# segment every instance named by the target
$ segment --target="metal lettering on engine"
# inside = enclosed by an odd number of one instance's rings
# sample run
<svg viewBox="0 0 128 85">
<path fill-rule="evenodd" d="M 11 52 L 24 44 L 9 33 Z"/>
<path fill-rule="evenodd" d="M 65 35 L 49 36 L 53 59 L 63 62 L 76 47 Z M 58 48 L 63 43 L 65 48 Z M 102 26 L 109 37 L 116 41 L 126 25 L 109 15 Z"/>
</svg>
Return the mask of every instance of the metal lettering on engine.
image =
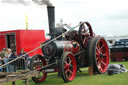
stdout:
<svg viewBox="0 0 128 85">
<path fill-rule="evenodd" d="M 54 72 L 54 69 L 45 69 L 45 72 Z"/>
</svg>

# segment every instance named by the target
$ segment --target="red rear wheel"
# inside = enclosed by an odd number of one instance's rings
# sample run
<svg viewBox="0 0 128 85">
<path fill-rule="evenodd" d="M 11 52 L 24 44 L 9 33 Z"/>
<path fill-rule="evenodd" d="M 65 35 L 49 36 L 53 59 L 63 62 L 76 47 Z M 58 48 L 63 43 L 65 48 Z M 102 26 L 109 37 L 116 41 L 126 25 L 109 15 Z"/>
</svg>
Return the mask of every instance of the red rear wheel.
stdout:
<svg viewBox="0 0 128 85">
<path fill-rule="evenodd" d="M 32 79 L 35 83 L 39 83 L 43 82 L 46 78 L 47 76 L 47 72 L 46 74 L 44 70 L 40 70 L 42 67 L 46 65 L 46 60 L 43 58 L 44 57 L 38 54 L 34 56 L 33 55 L 31 62 L 31 70 L 37 70 L 38 71 L 38 75 L 34 77 L 32 77 Z"/>
<path fill-rule="evenodd" d="M 92 39 L 91 42 L 90 51 L 92 52 L 89 52 L 89 57 L 92 57 L 93 59 L 93 69 L 94 67 L 93 71 L 96 72 L 101 73 L 105 73 L 107 69 L 109 62 L 109 49 L 107 44 L 104 38 L 100 37 L 96 37 Z"/>
<path fill-rule="evenodd" d="M 61 58 L 60 65 L 60 70 L 62 77 L 65 82 L 69 82 L 73 80 L 74 79 L 76 75 L 77 67 L 75 57 L 71 54 L 73 53 L 67 52 L 65 53 L 64 54 Z"/>
<path fill-rule="evenodd" d="M 106 72 L 107 67 L 109 63 L 109 49 L 105 40 L 104 39 L 100 39 L 97 43 L 96 52 L 96 60 L 97 66 L 99 70 L 99 71 L 103 73 Z"/>
</svg>

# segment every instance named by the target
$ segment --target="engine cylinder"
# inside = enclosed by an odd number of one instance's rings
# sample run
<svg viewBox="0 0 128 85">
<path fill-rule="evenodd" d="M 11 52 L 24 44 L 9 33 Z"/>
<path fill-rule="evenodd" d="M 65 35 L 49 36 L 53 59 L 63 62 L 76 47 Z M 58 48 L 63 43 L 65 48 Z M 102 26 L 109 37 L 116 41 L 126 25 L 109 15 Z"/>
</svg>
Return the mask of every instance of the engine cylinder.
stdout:
<svg viewBox="0 0 128 85">
<path fill-rule="evenodd" d="M 42 47 L 42 51 L 45 57 L 62 57 L 60 56 L 64 53 L 63 52 L 69 51 L 73 53 L 74 54 L 80 51 L 80 45 L 75 41 L 53 41 L 53 42 L 46 45 L 47 46 Z"/>
</svg>

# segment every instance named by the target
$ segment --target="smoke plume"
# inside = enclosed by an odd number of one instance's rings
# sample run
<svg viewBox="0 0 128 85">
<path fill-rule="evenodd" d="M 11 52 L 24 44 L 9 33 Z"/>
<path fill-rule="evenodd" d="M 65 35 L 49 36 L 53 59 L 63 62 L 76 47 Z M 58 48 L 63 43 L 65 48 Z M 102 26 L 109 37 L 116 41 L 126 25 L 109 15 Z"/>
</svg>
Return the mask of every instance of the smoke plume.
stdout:
<svg viewBox="0 0 128 85">
<path fill-rule="evenodd" d="M 1 0 L 2 3 L 7 3 L 16 4 L 29 5 L 32 1 L 37 4 L 39 5 L 43 5 L 52 6 L 52 2 L 51 4 L 50 0 Z"/>
<path fill-rule="evenodd" d="M 48 0 L 31 0 L 34 2 L 40 5 L 43 5 L 52 6 L 52 3 Z"/>
<path fill-rule="evenodd" d="M 32 0 L 1 0 L 2 3 L 6 3 L 17 4 L 27 5 L 31 3 L 29 2 Z"/>
</svg>

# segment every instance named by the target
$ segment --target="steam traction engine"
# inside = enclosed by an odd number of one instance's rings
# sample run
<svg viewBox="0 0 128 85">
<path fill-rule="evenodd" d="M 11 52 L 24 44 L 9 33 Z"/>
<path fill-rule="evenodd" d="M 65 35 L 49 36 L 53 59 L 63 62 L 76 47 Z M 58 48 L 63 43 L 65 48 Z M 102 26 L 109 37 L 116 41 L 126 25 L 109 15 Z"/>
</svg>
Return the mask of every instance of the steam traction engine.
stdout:
<svg viewBox="0 0 128 85">
<path fill-rule="evenodd" d="M 39 73 L 39 75 L 32 78 L 34 82 L 35 81 L 37 83 L 43 82 L 46 78 L 47 77 L 47 73 L 56 72 L 58 72 L 59 76 L 61 76 L 65 82 L 67 82 L 71 81 L 75 78 L 77 70 L 78 72 L 80 68 L 89 67 L 93 68 L 93 72 L 101 73 L 105 73 L 107 69 L 107 67 L 109 63 L 109 49 L 106 42 L 103 37 L 97 36 L 94 34 L 90 24 L 87 22 L 80 23 L 79 29 L 78 31 L 74 30 L 67 31 L 67 30 L 62 27 L 55 28 L 54 11 L 54 7 L 52 6 L 48 7 L 47 6 L 48 11 L 49 25 L 50 36 L 51 36 L 50 40 L 46 41 L 44 46 L 42 46 L 42 50 L 43 56 L 38 54 L 32 57 L 30 65 L 31 70 L 37 70 Z"/>
</svg>

